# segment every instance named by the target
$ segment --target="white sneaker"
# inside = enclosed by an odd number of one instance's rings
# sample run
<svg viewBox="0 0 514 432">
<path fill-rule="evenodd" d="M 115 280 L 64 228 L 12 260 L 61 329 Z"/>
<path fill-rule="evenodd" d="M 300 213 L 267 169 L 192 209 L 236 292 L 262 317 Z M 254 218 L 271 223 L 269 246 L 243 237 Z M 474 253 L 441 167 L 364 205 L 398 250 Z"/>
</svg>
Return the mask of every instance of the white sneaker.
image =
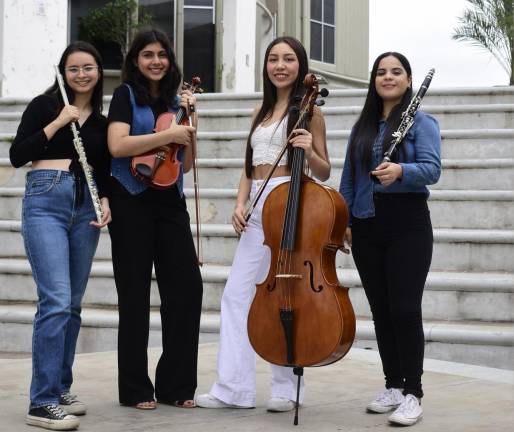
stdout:
<svg viewBox="0 0 514 432">
<path fill-rule="evenodd" d="M 267 411 L 272 412 L 285 412 L 293 410 L 295 407 L 295 402 L 285 398 L 277 397 L 273 397 L 268 400 L 267 407 Z"/>
<path fill-rule="evenodd" d="M 387 389 L 379 395 L 371 402 L 366 406 L 367 410 L 372 412 L 379 413 L 385 413 L 393 410 L 400 406 L 400 405 L 405 399 L 400 389 L 392 388 Z"/>
<path fill-rule="evenodd" d="M 228 404 L 222 401 L 209 393 L 204 394 L 200 394 L 195 397 L 195 402 L 198 407 L 216 409 L 225 408 L 240 409 L 255 408 L 253 407 L 249 407 L 237 405 Z"/>
<path fill-rule="evenodd" d="M 412 394 L 408 394 L 400 405 L 393 414 L 389 417 L 389 421 L 392 423 L 409 426 L 414 424 L 422 418 L 423 412 L 419 399 Z"/>
</svg>

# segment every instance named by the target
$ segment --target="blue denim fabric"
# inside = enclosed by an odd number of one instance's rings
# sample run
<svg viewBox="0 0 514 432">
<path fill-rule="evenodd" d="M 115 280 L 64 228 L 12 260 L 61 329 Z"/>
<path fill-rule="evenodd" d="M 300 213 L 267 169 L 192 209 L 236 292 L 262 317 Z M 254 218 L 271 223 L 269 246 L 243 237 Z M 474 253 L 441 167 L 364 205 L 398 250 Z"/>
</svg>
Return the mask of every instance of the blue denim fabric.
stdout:
<svg viewBox="0 0 514 432">
<path fill-rule="evenodd" d="M 402 167 L 403 173 L 402 178 L 387 187 L 375 183 L 371 180 L 368 170 L 364 170 L 358 159 L 356 163 L 354 176 L 352 174 L 349 153 L 350 145 L 348 144 L 344 166 L 339 189 L 347 204 L 350 213 L 350 217 L 367 218 L 375 216 L 375 209 L 373 199 L 373 193 L 424 193 L 428 197 L 429 191 L 426 185 L 434 184 L 439 180 L 441 169 L 440 150 L 441 140 L 439 126 L 437 120 L 429 114 L 418 111 L 414 119 L 414 123 L 404 139 L 403 150 L 399 154 L 399 162 Z M 381 121 L 379 125 L 379 131 L 372 150 L 372 163 L 370 169 L 379 165 L 383 158 L 382 143 L 386 129 L 386 121 Z"/>
<path fill-rule="evenodd" d="M 34 321 L 32 353 L 33 369 L 30 393 L 31 407 L 37 407 L 48 404 L 57 404 L 60 395 L 68 391 L 73 381 L 72 372 L 76 344 L 81 322 L 81 301 L 85 290 L 99 238 L 100 230 L 89 223 L 96 219 L 92 202 L 85 183 L 82 185 L 85 198 L 81 205 L 75 204 L 75 185 L 73 174 L 65 171 L 49 170 L 34 170 L 27 174 L 22 214 L 22 232 L 26 251 L 37 288 L 38 302 Z"/>
<path fill-rule="evenodd" d="M 148 106 L 137 105 L 133 91 L 129 84 L 125 84 L 129 90 L 132 109 L 132 122 L 130 132 L 131 136 L 144 135 L 153 133 L 156 121 L 152 109 Z M 118 158 L 112 158 L 111 163 L 111 175 L 121 183 L 130 194 L 135 195 L 140 193 L 147 189 L 148 185 L 133 176 L 130 168 L 132 157 L 122 157 Z M 181 196 L 183 195 L 183 167 L 181 166 L 179 176 L 176 183 Z M 177 95 L 173 104 L 169 106 L 169 111 L 177 111 L 179 108 L 180 99 Z M 183 149 L 180 149 L 177 154 L 178 160 L 182 162 L 183 158 Z"/>
</svg>

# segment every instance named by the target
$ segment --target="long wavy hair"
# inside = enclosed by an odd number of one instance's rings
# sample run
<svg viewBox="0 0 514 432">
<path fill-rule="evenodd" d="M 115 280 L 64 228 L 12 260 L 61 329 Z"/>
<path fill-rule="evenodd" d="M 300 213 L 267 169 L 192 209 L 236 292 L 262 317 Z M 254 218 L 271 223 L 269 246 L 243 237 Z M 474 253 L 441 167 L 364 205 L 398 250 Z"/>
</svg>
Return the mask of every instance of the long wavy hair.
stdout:
<svg viewBox="0 0 514 432">
<path fill-rule="evenodd" d="M 298 75 L 289 94 L 289 100 L 288 107 L 282 118 L 289 113 L 287 129 L 287 135 L 289 135 L 298 118 L 298 113 L 290 112 L 291 106 L 296 105 L 296 96 L 303 96 L 305 89 L 303 85 L 303 81 L 309 69 L 308 62 L 308 56 L 301 42 L 294 38 L 286 36 L 275 38 L 268 46 L 265 53 L 262 76 L 263 80 L 263 96 L 261 108 L 253 121 L 247 141 L 245 159 L 245 173 L 247 177 L 251 179 L 253 150 L 251 146 L 251 137 L 257 126 L 272 116 L 277 99 L 277 89 L 271 81 L 267 72 L 267 64 L 270 52 L 273 47 L 280 43 L 285 43 L 290 46 L 295 53 L 299 63 Z M 289 145 L 287 156 L 288 167 L 291 168 L 292 158 L 292 147 Z"/>
<path fill-rule="evenodd" d="M 383 101 L 377 92 L 375 83 L 378 67 L 382 59 L 386 57 L 392 56 L 399 60 L 407 74 L 408 78 L 412 78 L 412 73 L 410 64 L 406 57 L 397 52 L 385 52 L 377 57 L 372 68 L 369 86 L 364 106 L 360 115 L 353 129 L 353 137 L 350 143 L 350 160 L 353 173 L 357 162 L 360 159 L 363 170 L 368 171 L 371 169 L 372 153 L 373 144 L 378 134 L 379 125 L 383 112 Z M 408 105 L 413 96 L 412 86 L 409 86 L 403 96 L 400 102 L 394 107 L 386 120 L 387 125 L 382 144 L 382 150 L 385 151 L 384 147 L 384 143 L 390 143 L 392 139 L 392 135 L 398 127 L 401 121 L 401 115 Z M 402 144 L 399 148 L 400 152 L 402 151 Z M 394 156 L 398 157 L 396 151 Z"/>
<path fill-rule="evenodd" d="M 94 87 L 91 99 L 92 112 L 94 116 L 99 117 L 102 115 L 103 103 L 103 66 L 101 56 L 95 47 L 87 42 L 81 41 L 77 41 L 70 44 L 64 51 L 60 59 L 58 66 L 60 73 L 63 77 L 64 85 L 70 104 L 73 104 L 75 98 L 75 94 L 66 81 L 65 67 L 68 57 L 72 54 L 78 52 L 84 52 L 91 55 L 95 60 L 98 67 L 98 81 Z M 57 102 L 59 111 L 63 108 L 64 104 L 60 91 L 57 79 L 57 77 L 54 82 L 43 94 L 53 97 Z"/>
<path fill-rule="evenodd" d="M 150 93 L 150 88 L 148 80 L 144 77 L 137 66 L 137 60 L 140 52 L 148 45 L 156 42 L 160 43 L 165 51 L 170 63 L 168 70 L 159 83 L 159 100 L 167 107 L 176 95 L 179 86 L 182 79 L 182 73 L 177 63 L 175 55 L 172 48 L 171 43 L 165 33 L 155 28 L 151 28 L 137 33 L 124 60 L 122 71 L 122 81 L 128 83 L 132 88 L 134 92 L 137 104 L 142 105 L 149 105 L 152 99 Z"/>
</svg>

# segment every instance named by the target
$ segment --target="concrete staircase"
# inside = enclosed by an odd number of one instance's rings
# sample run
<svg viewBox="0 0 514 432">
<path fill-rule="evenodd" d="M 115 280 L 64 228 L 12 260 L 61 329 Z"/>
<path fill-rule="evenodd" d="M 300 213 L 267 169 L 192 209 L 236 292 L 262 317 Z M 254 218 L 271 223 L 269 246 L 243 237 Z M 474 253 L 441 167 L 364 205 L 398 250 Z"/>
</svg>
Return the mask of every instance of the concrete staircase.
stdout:
<svg viewBox="0 0 514 432">
<path fill-rule="evenodd" d="M 440 122 L 442 133 L 443 174 L 439 183 L 433 187 L 429 203 L 434 227 L 435 241 L 433 262 L 424 297 L 424 311 L 427 357 L 464 362 L 508 369 L 513 369 L 514 270 L 514 87 L 503 88 L 432 89 L 423 101 L 423 109 L 435 115 Z M 242 166 L 246 137 L 252 109 L 261 97 L 257 94 L 207 94 L 200 97 L 199 158 L 201 194 L 202 234 L 205 264 L 203 268 L 204 292 L 202 331 L 215 332 L 219 329 L 219 302 L 235 249 L 237 240 L 229 222 Z M 8 149 L 27 100 L 0 98 L 0 351 L 30 351 L 31 322 L 34 311 L 35 290 L 20 234 L 21 201 L 26 167 L 14 171 L 8 160 Z M 78 350 L 82 352 L 116 349 L 116 295 L 110 259 L 110 246 L 107 232 L 103 232 L 84 301 L 83 324 Z M 328 132 L 328 147 L 334 169 L 327 184 L 338 187 L 349 130 L 361 108 L 365 95 L 363 90 L 334 90 L 326 100 L 324 110 Z M 374 347 L 374 338 L 369 309 L 352 259 L 341 254 L 338 258 L 338 275 L 343 284 L 351 287 L 350 294 L 357 316 L 357 346 Z M 159 345 L 159 319 L 157 309 L 152 314 L 151 344 Z M 186 194 L 192 198 L 192 178 L 186 177 Z M 159 303 L 157 289 L 152 290 L 152 304 L 157 307 Z"/>
</svg>

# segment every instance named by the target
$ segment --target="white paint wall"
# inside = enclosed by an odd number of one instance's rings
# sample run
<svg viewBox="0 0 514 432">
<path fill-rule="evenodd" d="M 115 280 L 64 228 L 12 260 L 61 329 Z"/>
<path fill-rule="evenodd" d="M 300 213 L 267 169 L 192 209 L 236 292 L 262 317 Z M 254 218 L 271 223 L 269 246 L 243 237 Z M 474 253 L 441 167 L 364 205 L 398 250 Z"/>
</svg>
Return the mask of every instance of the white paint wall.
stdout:
<svg viewBox="0 0 514 432">
<path fill-rule="evenodd" d="M 32 97 L 44 91 L 54 80 L 53 64 L 57 63 L 67 43 L 68 0 L 1 0 L 3 4 L 3 10 L 0 4 L 0 43 L 1 81 L 0 96 Z"/>
<path fill-rule="evenodd" d="M 255 77 L 254 73 L 255 61 L 256 8 L 256 4 L 255 0 L 225 0 L 223 3 L 223 57 L 222 92 L 253 92 L 255 85 Z"/>
</svg>

